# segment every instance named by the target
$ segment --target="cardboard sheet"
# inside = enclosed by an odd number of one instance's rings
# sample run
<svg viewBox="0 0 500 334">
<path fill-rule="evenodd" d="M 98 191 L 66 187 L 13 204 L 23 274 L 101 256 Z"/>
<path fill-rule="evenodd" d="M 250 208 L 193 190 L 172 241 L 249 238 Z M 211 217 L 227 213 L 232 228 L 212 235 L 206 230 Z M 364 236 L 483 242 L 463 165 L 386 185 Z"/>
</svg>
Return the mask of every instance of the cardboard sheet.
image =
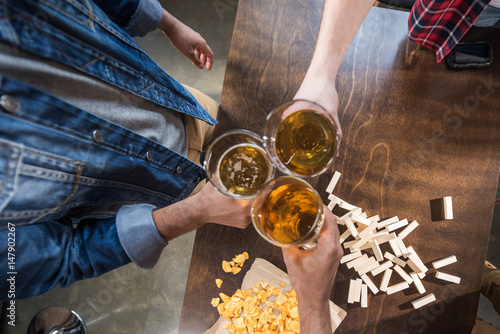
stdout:
<svg viewBox="0 0 500 334">
<path fill-rule="evenodd" d="M 260 258 L 256 258 L 252 266 L 245 276 L 240 290 L 249 290 L 260 281 L 267 282 L 271 285 L 278 287 L 284 291 L 288 291 L 291 287 L 291 285 L 287 274 L 266 260 Z M 332 328 L 335 330 L 340 324 L 345 317 L 347 313 L 342 309 L 330 301 L 330 308 Z M 221 316 L 215 324 L 203 334 L 226 334 L 230 332 L 222 327 L 229 321 Z M 286 285 L 286 288 L 281 288 L 278 284 L 283 281 Z"/>
</svg>

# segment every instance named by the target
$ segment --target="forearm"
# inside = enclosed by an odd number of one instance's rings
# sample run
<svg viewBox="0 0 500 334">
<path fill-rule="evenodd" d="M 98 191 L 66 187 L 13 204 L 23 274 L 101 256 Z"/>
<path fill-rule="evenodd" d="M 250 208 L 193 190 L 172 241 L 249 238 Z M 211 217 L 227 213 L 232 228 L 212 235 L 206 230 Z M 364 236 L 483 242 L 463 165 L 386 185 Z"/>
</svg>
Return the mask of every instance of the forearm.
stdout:
<svg viewBox="0 0 500 334">
<path fill-rule="evenodd" d="M 320 300 L 310 300 L 305 296 L 299 296 L 298 299 L 299 314 L 300 320 L 300 331 L 304 334 L 331 334 L 333 331 L 331 325 L 331 319 L 330 315 L 329 302 L 328 298 Z"/>
<path fill-rule="evenodd" d="M 312 61 L 307 74 L 316 77 L 327 77 L 334 82 L 335 77 L 342 61 L 357 31 L 373 4 L 375 0 L 325 0 L 322 19 L 315 50 Z"/>
<path fill-rule="evenodd" d="M 202 218 L 202 216 L 197 209 L 197 203 L 193 201 L 193 197 L 189 197 L 189 198 L 153 212 L 153 220 L 161 236 L 167 241 L 171 240 L 181 235 L 196 229 L 202 226 L 206 223 Z"/>
</svg>

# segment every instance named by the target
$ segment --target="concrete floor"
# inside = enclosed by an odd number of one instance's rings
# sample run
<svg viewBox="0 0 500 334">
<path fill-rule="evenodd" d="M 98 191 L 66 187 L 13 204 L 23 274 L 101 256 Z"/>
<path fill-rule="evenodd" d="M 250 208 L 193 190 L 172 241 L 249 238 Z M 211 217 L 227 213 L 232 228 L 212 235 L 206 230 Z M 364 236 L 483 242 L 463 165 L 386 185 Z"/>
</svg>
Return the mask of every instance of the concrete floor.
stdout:
<svg viewBox="0 0 500 334">
<path fill-rule="evenodd" d="M 90 334 L 109 333 L 115 334 L 124 333 L 164 334 L 177 333 L 187 276 L 194 239 L 194 233 L 190 233 L 173 240 L 164 252 L 157 266 L 151 271 L 145 272 L 131 264 L 97 278 L 79 282 L 66 289 L 57 288 L 39 297 L 17 301 L 17 312 L 16 327 L 6 326 L 4 315 L 0 324 L 0 333 L 11 334 L 24 334 L 31 319 L 42 308 L 53 305 L 62 305 L 71 308 L 80 314 L 85 321 Z M 195 1 L 197 0 L 169 1 L 163 0 L 161 4 L 175 16 L 201 34 L 205 38 L 215 54 L 214 68 L 209 72 L 195 68 L 188 59 L 178 53 L 170 44 L 167 37 L 158 31 L 136 40 L 157 63 L 176 79 L 183 83 L 199 89 L 218 101 L 220 97 L 225 69 L 236 12 L 237 0 Z M 487 259 L 495 265 L 500 267 L 500 205 L 495 210 L 490 239 Z M 481 298 L 478 315 L 500 327 L 500 318 L 493 309 L 488 301 Z M 496 197 L 500 197 L 500 190 Z"/>
</svg>

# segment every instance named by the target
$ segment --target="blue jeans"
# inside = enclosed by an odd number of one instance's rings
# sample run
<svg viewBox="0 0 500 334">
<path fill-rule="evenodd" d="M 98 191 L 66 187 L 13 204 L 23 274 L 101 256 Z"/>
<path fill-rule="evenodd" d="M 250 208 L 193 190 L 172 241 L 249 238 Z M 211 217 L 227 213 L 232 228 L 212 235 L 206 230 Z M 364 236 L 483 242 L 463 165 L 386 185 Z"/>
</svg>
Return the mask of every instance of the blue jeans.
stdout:
<svg viewBox="0 0 500 334">
<path fill-rule="evenodd" d="M 500 19 L 500 8 L 495 7 L 491 6 L 487 6 L 484 10 L 476 20 L 473 25 L 477 27 L 486 27 L 495 26 L 498 22 Z"/>
</svg>

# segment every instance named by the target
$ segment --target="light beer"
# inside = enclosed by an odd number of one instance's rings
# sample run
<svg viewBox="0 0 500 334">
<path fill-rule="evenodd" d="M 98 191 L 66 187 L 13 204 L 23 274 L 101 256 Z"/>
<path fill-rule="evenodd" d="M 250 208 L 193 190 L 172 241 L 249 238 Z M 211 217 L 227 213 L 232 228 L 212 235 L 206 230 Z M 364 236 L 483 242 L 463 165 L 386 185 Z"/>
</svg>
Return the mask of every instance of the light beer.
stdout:
<svg viewBox="0 0 500 334">
<path fill-rule="evenodd" d="M 337 144 L 337 138 L 335 129 L 327 118 L 323 115 L 312 110 L 301 110 L 293 113 L 281 121 L 276 131 L 275 151 L 278 158 L 289 170 L 298 175 L 311 175 L 320 171 L 333 159 Z"/>
<path fill-rule="evenodd" d="M 260 211 L 257 213 L 262 227 L 267 236 L 279 243 L 286 244 L 294 242 L 306 236 L 313 226 L 318 215 L 318 201 L 312 189 L 303 184 L 289 183 L 280 186 L 269 193 L 263 202 Z"/>
<path fill-rule="evenodd" d="M 268 176 L 272 173 L 272 168 L 265 151 L 261 148 L 252 144 L 245 143 L 232 147 L 222 154 L 219 164 L 218 170 L 220 179 L 222 184 L 229 193 L 241 196 L 247 196 L 258 192 L 268 180 Z"/>
</svg>

